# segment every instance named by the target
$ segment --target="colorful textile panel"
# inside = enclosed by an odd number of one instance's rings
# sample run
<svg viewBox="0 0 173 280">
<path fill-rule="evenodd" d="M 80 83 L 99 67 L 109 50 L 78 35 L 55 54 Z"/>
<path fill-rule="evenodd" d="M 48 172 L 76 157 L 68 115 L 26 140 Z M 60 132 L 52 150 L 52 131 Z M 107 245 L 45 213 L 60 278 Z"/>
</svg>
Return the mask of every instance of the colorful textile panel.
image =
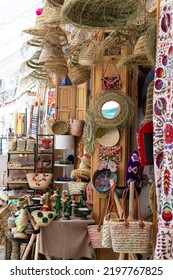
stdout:
<svg viewBox="0 0 173 280">
<path fill-rule="evenodd" d="M 158 229 L 156 246 L 154 258 L 158 260 L 163 259 L 173 259 L 173 0 L 164 0 L 160 2 L 160 14 L 158 36 L 158 47 L 157 51 L 155 72 L 154 87 L 153 114 L 154 136 L 154 164 L 156 188 L 158 221 Z"/>
</svg>

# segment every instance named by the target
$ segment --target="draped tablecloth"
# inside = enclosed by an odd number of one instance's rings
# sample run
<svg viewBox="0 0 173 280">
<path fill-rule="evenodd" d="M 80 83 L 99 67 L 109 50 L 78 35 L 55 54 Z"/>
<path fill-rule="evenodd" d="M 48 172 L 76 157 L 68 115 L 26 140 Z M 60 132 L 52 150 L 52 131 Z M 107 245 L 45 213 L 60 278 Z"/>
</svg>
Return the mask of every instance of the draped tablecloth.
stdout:
<svg viewBox="0 0 173 280">
<path fill-rule="evenodd" d="M 69 220 L 65 220 L 61 219 L 53 221 L 49 226 L 40 228 L 39 245 L 39 252 L 45 255 L 48 255 L 54 257 L 59 257 L 65 259 L 75 259 L 81 257 L 85 257 L 90 259 L 94 258 L 94 251 L 91 246 L 90 241 L 87 230 L 87 226 L 90 225 L 95 224 L 95 221 L 89 217 L 85 220 L 78 218 Z"/>
</svg>

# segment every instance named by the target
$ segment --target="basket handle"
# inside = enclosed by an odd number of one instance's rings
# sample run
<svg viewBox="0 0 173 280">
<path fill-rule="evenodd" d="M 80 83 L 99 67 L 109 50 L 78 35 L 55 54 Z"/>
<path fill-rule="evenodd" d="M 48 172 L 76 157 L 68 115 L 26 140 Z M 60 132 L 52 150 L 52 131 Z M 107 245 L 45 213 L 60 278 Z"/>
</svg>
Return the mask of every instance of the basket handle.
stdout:
<svg viewBox="0 0 173 280">
<path fill-rule="evenodd" d="M 126 207 L 125 207 L 127 195 L 130 189 L 128 188 L 127 188 L 123 191 L 122 200 L 122 206 L 123 210 L 124 222 L 125 227 L 128 227 L 129 225 L 127 218 L 126 211 Z M 134 190 L 136 201 L 136 217 L 138 220 L 138 214 L 140 217 L 139 223 L 140 227 L 143 227 L 144 225 L 142 215 L 140 209 L 140 205 L 139 198 L 136 188 L 134 188 Z"/>
<path fill-rule="evenodd" d="M 115 202 L 114 198 L 114 194 L 116 186 L 115 184 L 114 184 L 109 192 L 109 193 L 106 198 L 105 200 L 105 204 L 102 211 L 100 218 L 99 223 L 97 230 L 99 231 L 101 230 L 101 226 L 103 223 L 104 217 L 108 215 L 109 213 L 113 212 L 113 209 L 115 209 L 114 213 L 118 214 L 117 215 L 118 218 L 119 216 Z"/>
</svg>

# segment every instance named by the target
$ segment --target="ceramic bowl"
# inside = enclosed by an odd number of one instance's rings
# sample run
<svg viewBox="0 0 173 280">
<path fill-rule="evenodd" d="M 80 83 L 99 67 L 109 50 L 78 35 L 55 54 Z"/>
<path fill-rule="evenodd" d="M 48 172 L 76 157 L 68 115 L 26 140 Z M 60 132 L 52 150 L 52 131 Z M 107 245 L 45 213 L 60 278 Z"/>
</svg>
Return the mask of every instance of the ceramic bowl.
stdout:
<svg viewBox="0 0 173 280">
<path fill-rule="evenodd" d="M 81 218 L 86 219 L 88 215 L 92 212 L 92 209 L 90 208 L 85 207 L 83 208 L 78 208 L 77 211 L 80 215 Z"/>
</svg>

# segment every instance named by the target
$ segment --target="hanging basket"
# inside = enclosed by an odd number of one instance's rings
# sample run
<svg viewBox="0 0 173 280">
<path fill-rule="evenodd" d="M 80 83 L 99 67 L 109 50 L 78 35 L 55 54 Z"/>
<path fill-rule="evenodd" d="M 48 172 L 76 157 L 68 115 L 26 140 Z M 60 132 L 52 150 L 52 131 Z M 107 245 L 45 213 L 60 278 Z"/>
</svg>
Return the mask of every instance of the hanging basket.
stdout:
<svg viewBox="0 0 173 280">
<path fill-rule="evenodd" d="M 82 120 L 70 119 L 69 122 L 69 134 L 73 136 L 79 136 L 81 135 L 83 131 L 84 121 Z"/>
<path fill-rule="evenodd" d="M 83 26 L 100 27 L 100 28 L 107 27 L 121 27 L 128 24 L 130 22 L 134 21 L 137 16 L 145 14 L 145 9 L 143 5 L 140 0 L 123 0 L 125 1 L 113 0 L 115 1 L 109 0 L 100 1 L 96 0 L 66 0 L 63 5 L 61 11 L 63 23 L 71 23 L 79 27 Z"/>
<path fill-rule="evenodd" d="M 70 80 L 73 82 L 71 83 L 77 84 L 81 84 L 87 82 L 90 78 L 91 71 L 90 67 L 86 66 L 83 66 L 79 64 L 78 64 L 74 65 L 75 66 L 69 68 L 69 75 L 68 73 Z"/>
<path fill-rule="evenodd" d="M 91 66 L 98 63 L 100 58 L 101 52 L 99 50 L 99 45 L 100 43 L 94 39 L 90 41 L 86 41 L 82 46 L 81 52 L 80 52 L 79 56 L 78 63 L 84 66 Z"/>
<path fill-rule="evenodd" d="M 69 133 L 69 129 L 68 122 L 66 121 L 60 120 L 58 120 L 54 122 L 52 126 L 52 130 L 54 134 L 55 133 L 57 135 L 67 135 Z"/>
</svg>

